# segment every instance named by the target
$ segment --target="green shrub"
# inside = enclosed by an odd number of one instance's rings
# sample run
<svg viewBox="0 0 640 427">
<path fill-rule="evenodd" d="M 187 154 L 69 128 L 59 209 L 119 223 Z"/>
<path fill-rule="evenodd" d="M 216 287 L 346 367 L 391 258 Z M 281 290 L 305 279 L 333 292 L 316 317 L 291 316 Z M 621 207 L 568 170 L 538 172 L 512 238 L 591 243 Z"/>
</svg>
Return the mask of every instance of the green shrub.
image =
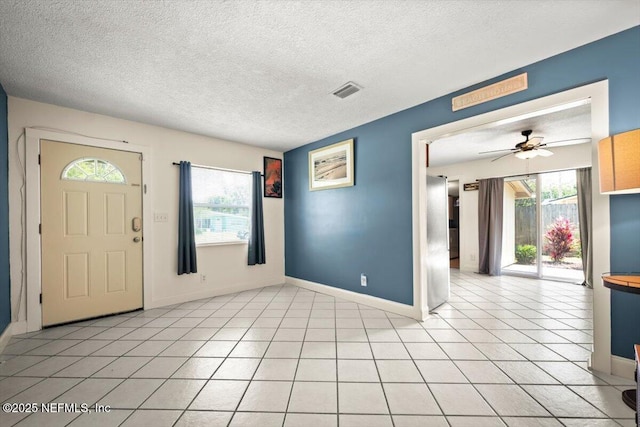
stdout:
<svg viewBox="0 0 640 427">
<path fill-rule="evenodd" d="M 576 239 L 574 242 L 574 246 L 573 247 L 575 254 L 576 257 L 578 258 L 582 258 L 582 247 L 580 239 Z"/>
<path fill-rule="evenodd" d="M 533 245 L 517 245 L 515 253 L 516 259 L 518 264 L 533 264 L 535 261 L 537 253 L 537 248 Z"/>
</svg>

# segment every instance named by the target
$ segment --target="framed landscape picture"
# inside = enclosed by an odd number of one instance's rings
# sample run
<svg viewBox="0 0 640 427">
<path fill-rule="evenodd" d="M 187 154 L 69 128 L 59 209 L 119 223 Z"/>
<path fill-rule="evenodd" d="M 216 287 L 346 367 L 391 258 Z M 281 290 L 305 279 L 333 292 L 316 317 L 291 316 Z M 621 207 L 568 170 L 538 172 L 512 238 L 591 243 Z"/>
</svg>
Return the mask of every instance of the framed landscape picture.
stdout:
<svg viewBox="0 0 640 427">
<path fill-rule="evenodd" d="M 263 181 L 264 189 L 263 188 L 264 197 L 277 198 L 282 198 L 282 160 L 276 158 L 264 157 L 263 171 L 264 177 Z"/>
<path fill-rule="evenodd" d="M 310 191 L 320 190 L 350 186 L 354 186 L 354 140 L 350 139 L 309 152 L 309 187 Z"/>
</svg>

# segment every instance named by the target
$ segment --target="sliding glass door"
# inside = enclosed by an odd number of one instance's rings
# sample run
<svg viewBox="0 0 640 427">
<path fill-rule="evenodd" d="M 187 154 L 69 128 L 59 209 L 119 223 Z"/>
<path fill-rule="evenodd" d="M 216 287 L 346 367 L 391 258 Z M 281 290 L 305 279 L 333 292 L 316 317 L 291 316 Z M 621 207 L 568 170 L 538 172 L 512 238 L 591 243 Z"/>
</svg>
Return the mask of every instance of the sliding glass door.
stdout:
<svg viewBox="0 0 640 427">
<path fill-rule="evenodd" d="M 531 175 L 524 177 L 505 178 L 502 269 L 504 274 L 514 274 L 569 281 L 579 283 L 583 281 L 582 262 L 580 246 L 576 175 L 575 170 L 563 171 Z"/>
<path fill-rule="evenodd" d="M 542 174 L 538 175 L 541 192 L 540 203 L 542 240 L 541 251 L 542 255 L 541 272 L 541 277 L 554 278 L 581 283 L 584 279 L 580 249 L 579 222 L 577 194 L 577 184 L 575 170 L 564 171 Z"/>
<path fill-rule="evenodd" d="M 503 273 L 511 273 L 538 276 L 538 263 L 539 257 L 537 249 L 539 245 L 538 239 L 539 235 L 538 228 L 538 209 L 536 189 L 536 176 L 506 178 L 504 185 L 503 227 L 502 262 Z"/>
</svg>

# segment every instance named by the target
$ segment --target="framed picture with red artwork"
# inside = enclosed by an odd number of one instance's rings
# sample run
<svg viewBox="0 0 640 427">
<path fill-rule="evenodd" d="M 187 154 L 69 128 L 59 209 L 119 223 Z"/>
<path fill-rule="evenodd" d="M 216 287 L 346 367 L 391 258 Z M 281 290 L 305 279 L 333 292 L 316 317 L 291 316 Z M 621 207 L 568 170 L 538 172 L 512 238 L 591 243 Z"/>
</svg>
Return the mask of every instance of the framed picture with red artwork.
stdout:
<svg viewBox="0 0 640 427">
<path fill-rule="evenodd" d="M 263 180 L 264 186 L 263 192 L 265 197 L 276 198 L 282 198 L 282 160 L 280 159 L 268 157 L 264 157 L 264 172 L 263 170 L 264 178 Z"/>
</svg>

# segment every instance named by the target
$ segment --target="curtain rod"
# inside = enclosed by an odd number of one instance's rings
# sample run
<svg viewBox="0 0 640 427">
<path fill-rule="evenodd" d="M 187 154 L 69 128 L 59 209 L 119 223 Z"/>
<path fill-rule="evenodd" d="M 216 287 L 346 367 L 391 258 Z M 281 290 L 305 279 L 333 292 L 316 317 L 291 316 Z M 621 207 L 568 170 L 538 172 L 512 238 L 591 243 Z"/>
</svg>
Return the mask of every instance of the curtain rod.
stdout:
<svg viewBox="0 0 640 427">
<path fill-rule="evenodd" d="M 239 170 L 224 168 L 209 166 L 195 164 L 191 164 L 191 166 L 201 168 L 215 170 L 230 172 L 245 174 L 252 174 L 252 172 L 248 171 Z M 181 164 L 178 162 L 174 162 L 171 164 L 178 166 Z M 262 173 L 261 176 L 265 176 Z"/>
</svg>

